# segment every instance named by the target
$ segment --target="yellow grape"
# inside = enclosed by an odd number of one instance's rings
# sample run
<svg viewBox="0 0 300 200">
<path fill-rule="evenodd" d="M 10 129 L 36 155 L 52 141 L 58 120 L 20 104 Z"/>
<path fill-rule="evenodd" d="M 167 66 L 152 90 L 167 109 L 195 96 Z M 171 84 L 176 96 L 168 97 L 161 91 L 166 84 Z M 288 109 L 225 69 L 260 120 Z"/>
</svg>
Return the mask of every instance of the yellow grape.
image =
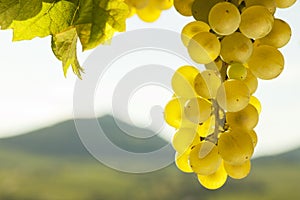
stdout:
<svg viewBox="0 0 300 200">
<path fill-rule="evenodd" d="M 209 70 L 220 71 L 222 68 L 223 63 L 221 59 L 220 58 L 219 56 L 218 58 L 213 61 L 213 62 L 206 64 L 205 63 L 205 68 Z"/>
<path fill-rule="evenodd" d="M 217 58 L 219 56 L 221 47 L 220 43 L 216 35 L 213 34 L 209 32 L 201 32 L 197 34 L 190 40 L 190 41 L 187 47 L 188 48 L 188 52 L 191 58 L 196 62 L 202 64 L 207 64 L 211 62 Z"/>
<path fill-rule="evenodd" d="M 220 107 L 229 112 L 236 112 L 241 110 L 247 106 L 249 102 L 250 97 L 250 93 L 248 88 L 243 82 L 239 80 L 230 79 L 228 80 L 227 80 L 222 84 L 218 90 L 216 98 L 218 103 Z"/>
<path fill-rule="evenodd" d="M 224 167 L 227 173 L 231 178 L 236 179 L 241 179 L 247 177 L 250 172 L 251 168 L 251 164 L 250 160 L 247 160 L 247 161 L 239 165 L 234 165 L 224 162 Z"/>
<path fill-rule="evenodd" d="M 197 133 L 194 129 L 184 128 L 180 128 L 174 135 L 172 141 L 173 148 L 180 154 L 184 153 L 186 151 L 191 147 L 195 145 L 200 143 L 200 138 Z"/>
<path fill-rule="evenodd" d="M 219 153 L 224 160 L 225 161 L 231 164 L 235 165 L 239 165 L 245 162 L 250 159 L 253 153 L 254 149 L 252 140 L 250 136 L 246 131 L 240 130 L 229 130 L 229 131 L 222 133 L 219 138 L 218 143 L 218 147 Z"/>
<path fill-rule="evenodd" d="M 280 51 L 278 50 L 274 47 L 266 45 L 259 45 L 261 46 L 254 47 L 253 53 L 249 59 L 247 63 L 252 73 L 257 77 L 261 79 L 267 80 L 275 78 L 280 75 L 284 68 L 284 58 Z"/>
<path fill-rule="evenodd" d="M 194 18 L 198 21 L 203 21 L 207 23 L 208 23 L 208 16 L 211 9 L 214 5 L 220 2 L 224 2 L 226 0 L 195 0 L 192 5 L 192 14 Z"/>
<path fill-rule="evenodd" d="M 192 66 L 183 66 L 179 68 L 178 68 L 174 74 L 172 78 L 171 84 L 173 90 L 177 96 L 187 97 L 190 98 L 195 97 L 195 94 L 193 85 L 195 77 L 196 77 L 199 72 L 200 71 L 196 68 Z"/>
<path fill-rule="evenodd" d="M 291 37 L 291 29 L 289 25 L 284 21 L 280 19 L 276 19 L 275 18 L 273 27 L 270 33 L 264 37 L 257 40 L 258 44 L 264 44 L 272 46 L 278 48 L 280 48 L 286 45 L 289 41 Z"/>
<path fill-rule="evenodd" d="M 253 49 L 253 45 L 250 39 L 246 37 L 242 34 L 238 32 L 236 32 L 232 34 L 224 37 L 221 42 L 221 50 L 220 54 L 222 59 L 227 63 L 231 63 L 236 62 L 244 63 L 248 60 L 252 53 Z"/>
<path fill-rule="evenodd" d="M 200 97 L 196 97 L 191 99 L 186 102 L 184 110 L 185 116 L 192 122 L 196 124 L 202 123 L 206 121 L 210 116 L 212 111 L 212 103 L 205 99 Z"/>
<path fill-rule="evenodd" d="M 245 4 L 247 8 L 248 7 L 256 5 L 260 5 L 266 7 L 269 11 L 270 13 L 274 14 L 276 10 L 276 5 L 275 0 L 245 0 Z"/>
<path fill-rule="evenodd" d="M 184 103 L 181 98 L 174 98 L 170 100 L 165 107 L 164 112 L 164 116 L 165 120 L 169 125 L 178 129 L 179 128 L 180 128 L 182 121 L 184 105 Z"/>
<path fill-rule="evenodd" d="M 233 63 L 229 65 L 227 69 L 227 75 L 229 79 L 245 80 L 247 76 L 247 70 L 243 64 L 241 63 Z"/>
<path fill-rule="evenodd" d="M 251 130 L 247 132 L 250 136 L 252 140 L 253 144 L 253 146 L 254 148 L 257 144 L 258 140 L 256 132 L 253 130 Z"/>
<path fill-rule="evenodd" d="M 215 126 L 215 115 L 211 115 L 207 120 L 199 125 L 197 129 L 197 132 L 200 137 L 206 137 L 211 134 L 213 133 Z"/>
<path fill-rule="evenodd" d="M 209 175 L 215 173 L 218 169 L 221 164 L 222 160 L 219 154 L 218 153 L 218 149 L 216 145 L 211 142 L 207 141 L 203 140 L 205 141 L 202 141 L 197 145 L 192 148 L 189 159 L 191 167 L 195 173 L 202 175 Z"/>
<path fill-rule="evenodd" d="M 216 172 L 210 175 L 202 175 L 198 174 L 197 176 L 199 181 L 201 185 L 208 189 L 214 190 L 219 188 L 223 186 L 226 182 L 227 178 L 227 172 L 226 172 L 223 164 L 221 164 Z"/>
<path fill-rule="evenodd" d="M 233 33 L 238 29 L 241 19 L 240 13 L 238 9 L 234 4 L 227 2 L 222 2 L 215 4 L 211 9 L 209 13 L 208 20 L 211 27 L 213 31 L 220 35 L 228 35 Z"/>
<path fill-rule="evenodd" d="M 149 5 L 149 3 L 147 6 L 141 9 L 137 9 L 136 14 L 137 12 L 138 17 L 142 20 L 146 22 L 153 22 L 157 20 L 160 16 L 161 12 L 161 10 L 157 8 L 153 5 Z"/>
<path fill-rule="evenodd" d="M 136 8 L 132 6 L 129 6 L 129 13 L 127 17 L 128 18 L 129 18 L 136 14 Z"/>
<path fill-rule="evenodd" d="M 239 111 L 235 112 L 227 112 L 226 115 L 226 121 L 232 129 L 238 129 L 251 130 L 257 125 L 259 117 L 258 113 L 256 109 L 253 105 L 249 104 L 245 107 L 245 108 Z"/>
<path fill-rule="evenodd" d="M 256 77 L 257 76 L 254 76 L 252 72 L 247 68 L 247 75 L 245 79 L 243 81 L 244 85 L 245 83 L 248 88 L 251 95 L 252 94 L 257 90 L 258 85 L 258 81 Z"/>
<path fill-rule="evenodd" d="M 296 1 L 297 0 L 275 0 L 276 4 L 277 7 L 280 8 L 287 8 L 293 5 Z"/>
<path fill-rule="evenodd" d="M 204 22 L 200 21 L 193 21 L 184 26 L 181 33 L 181 39 L 184 45 L 187 46 L 192 37 L 196 35 L 197 33 L 204 32 L 209 32 L 210 28 L 210 26 Z"/>
<path fill-rule="evenodd" d="M 179 13 L 184 16 L 192 16 L 192 5 L 194 1 L 195 0 L 174 0 L 174 6 L 178 13 Z"/>
<path fill-rule="evenodd" d="M 246 8 L 242 13 L 241 16 L 241 22 L 239 28 L 239 29 L 243 35 L 244 34 L 246 37 L 256 39 L 261 38 L 267 35 L 272 29 L 274 21 L 274 17 L 273 16 L 266 7 L 258 5 L 257 5 Z"/>
<path fill-rule="evenodd" d="M 149 0 L 154 2 L 152 3 L 156 6 L 155 7 L 161 10 L 165 10 L 170 9 L 173 5 L 173 0 Z"/>
<path fill-rule="evenodd" d="M 131 6 L 137 9 L 140 9 L 144 8 L 149 4 L 150 0 L 125 0 L 125 4 L 126 3 Z"/>
<path fill-rule="evenodd" d="M 182 154 L 176 153 L 175 156 L 175 163 L 178 169 L 179 169 L 183 172 L 188 173 L 192 173 L 193 171 L 189 163 L 189 158 L 190 150 L 188 150 Z"/>
<path fill-rule="evenodd" d="M 261 113 L 261 109 L 262 109 L 260 101 L 254 96 L 251 96 L 250 99 L 249 104 L 253 105 L 256 109 L 258 112 L 259 115 Z"/>
<path fill-rule="evenodd" d="M 214 98 L 216 96 L 218 89 L 219 88 L 221 84 L 221 80 L 214 70 L 204 70 L 204 71 L 197 75 L 194 80 L 194 88 L 197 94 L 202 97 L 208 99 Z"/>
</svg>

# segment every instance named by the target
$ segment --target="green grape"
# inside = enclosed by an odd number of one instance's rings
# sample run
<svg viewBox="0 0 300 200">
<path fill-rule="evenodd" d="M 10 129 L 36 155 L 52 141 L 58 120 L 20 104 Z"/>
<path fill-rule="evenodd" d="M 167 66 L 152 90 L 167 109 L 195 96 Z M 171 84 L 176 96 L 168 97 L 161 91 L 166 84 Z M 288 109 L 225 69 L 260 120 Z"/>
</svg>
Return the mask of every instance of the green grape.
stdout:
<svg viewBox="0 0 300 200">
<path fill-rule="evenodd" d="M 220 54 L 222 59 L 223 60 L 227 63 L 231 63 L 236 62 L 245 63 L 251 55 L 253 50 L 253 45 L 250 39 L 246 37 L 242 34 L 238 32 L 236 32 L 232 34 L 224 37 L 221 42 L 221 50 Z"/>
<path fill-rule="evenodd" d="M 208 189 L 214 190 L 219 188 L 223 186 L 226 182 L 227 178 L 227 174 L 226 172 L 223 164 L 221 164 L 216 172 L 210 175 L 202 175 L 198 174 L 197 176 L 199 181 L 201 185 Z"/>
<path fill-rule="evenodd" d="M 227 173 L 231 178 L 236 179 L 241 179 L 247 177 L 250 172 L 251 168 L 251 164 L 250 160 L 247 160 L 247 161 L 239 165 L 234 165 L 224 162 L 224 167 Z"/>
<path fill-rule="evenodd" d="M 251 95 L 252 94 L 257 90 L 258 85 L 258 81 L 256 77 L 257 76 L 254 76 L 252 72 L 247 68 L 247 75 L 245 79 L 243 81 L 244 85 L 245 83 L 248 88 Z"/>
<path fill-rule="evenodd" d="M 207 64 L 211 62 L 217 58 L 219 56 L 221 47 L 220 43 L 217 37 L 213 34 L 209 32 L 201 32 L 197 34 L 190 40 L 190 41 L 187 47 L 188 48 L 188 52 L 191 58 L 196 62 L 202 64 Z"/>
<path fill-rule="evenodd" d="M 261 79 L 268 80 L 275 78 L 280 75 L 283 70 L 284 66 L 284 58 L 280 51 L 278 50 L 274 47 L 266 45 L 259 45 L 261 46 L 254 47 L 253 53 L 249 59 L 248 62 L 248 66 L 252 73 L 257 77 Z"/>
<path fill-rule="evenodd" d="M 216 98 L 218 103 L 220 107 L 229 112 L 236 112 L 241 110 L 247 106 L 249 102 L 250 97 L 250 93 L 248 88 L 243 82 L 239 80 L 230 79 L 228 80 L 227 80 L 222 84 L 218 90 Z"/>
<path fill-rule="evenodd" d="M 206 137 L 214 132 L 215 124 L 215 115 L 211 115 L 206 121 L 200 124 L 197 128 L 197 132 L 200 137 Z"/>
<path fill-rule="evenodd" d="M 184 110 L 185 116 L 192 122 L 196 124 L 202 123 L 206 121 L 210 116 L 212 111 L 212 103 L 205 99 L 200 97 L 196 97 L 191 99 L 186 102 Z"/>
<path fill-rule="evenodd" d="M 169 125 L 178 129 L 179 128 L 180 128 L 182 121 L 183 111 L 184 107 L 184 103 L 182 99 L 180 98 L 174 98 L 170 100 L 165 107 L 164 112 L 164 116 L 165 120 Z"/>
<path fill-rule="evenodd" d="M 222 160 L 219 154 L 218 153 L 218 149 L 216 145 L 211 142 L 207 141 L 201 141 L 200 143 L 192 148 L 189 159 L 191 167 L 195 173 L 202 175 L 209 175 L 215 173 L 218 169 L 221 164 Z"/>
<path fill-rule="evenodd" d="M 125 0 L 125 4 L 126 3 L 131 6 L 137 9 L 141 9 L 146 7 L 149 3 L 150 0 Z"/>
<path fill-rule="evenodd" d="M 208 23 L 208 16 L 211 9 L 214 5 L 220 2 L 224 2 L 226 0 L 195 0 L 192 5 L 192 14 L 194 18 L 198 21 L 202 21 Z"/>
<path fill-rule="evenodd" d="M 259 117 L 258 112 L 254 106 L 250 104 L 248 104 L 245 108 L 237 112 L 227 112 L 226 115 L 226 121 L 232 129 L 238 129 L 251 130 L 257 125 Z"/>
<path fill-rule="evenodd" d="M 293 5 L 296 1 L 297 0 L 275 0 L 276 4 L 277 7 L 280 8 L 287 8 Z"/>
<path fill-rule="evenodd" d="M 232 63 L 234 64 L 230 64 L 227 69 L 227 75 L 229 79 L 245 80 L 247 76 L 247 70 L 243 64 L 241 63 Z"/>
<path fill-rule="evenodd" d="M 206 70 L 199 74 L 197 75 L 194 80 L 194 88 L 197 94 L 202 97 L 208 99 L 214 98 L 216 95 L 217 91 L 221 84 L 221 80 L 214 70 Z"/>
<path fill-rule="evenodd" d="M 256 5 L 260 5 L 266 7 L 269 11 L 270 13 L 274 14 L 276 10 L 276 5 L 275 0 L 245 0 L 245 4 L 247 8 L 248 7 Z"/>
<path fill-rule="evenodd" d="M 251 130 L 247 132 L 250 136 L 252 140 L 253 144 L 253 146 L 254 148 L 257 144 L 258 139 L 257 136 L 256 132 L 253 130 Z"/>
<path fill-rule="evenodd" d="M 250 99 L 249 104 L 253 105 L 256 109 L 259 115 L 261 112 L 261 108 L 262 110 L 261 105 L 260 101 L 255 97 L 255 96 L 251 96 Z"/>
<path fill-rule="evenodd" d="M 213 62 L 206 64 L 205 63 L 205 68 L 209 70 L 220 71 L 221 71 L 223 63 L 221 59 L 220 58 L 219 56 L 218 58 L 213 61 Z"/>
<path fill-rule="evenodd" d="M 161 10 L 165 10 L 170 9 L 173 5 L 173 0 L 149 0 L 154 2 L 152 3 L 156 6 L 155 7 Z"/>
<path fill-rule="evenodd" d="M 200 143 L 200 140 L 197 132 L 193 129 L 185 128 L 180 128 L 174 135 L 172 141 L 173 148 L 180 154 L 181 154 L 188 150 L 190 147 L 195 146 L 195 145 Z"/>
<path fill-rule="evenodd" d="M 209 13 L 208 20 L 211 27 L 213 31 L 220 35 L 228 35 L 233 33 L 238 29 L 241 19 L 240 13 L 238 9 L 234 4 L 227 2 L 222 2 L 215 4 L 211 9 Z"/>
<path fill-rule="evenodd" d="M 261 38 L 267 35 L 272 29 L 274 21 L 274 17 L 273 16 L 266 7 L 258 5 L 257 5 L 246 8 L 242 13 L 241 16 L 241 22 L 239 28 L 240 32 L 246 36 L 246 37 L 256 39 Z"/>
<path fill-rule="evenodd" d="M 149 3 L 147 6 L 141 9 L 137 9 L 136 14 L 137 12 L 138 17 L 142 20 L 146 22 L 153 22 L 157 20 L 160 16 L 161 12 L 161 10 L 157 8 L 153 5 L 149 5 Z"/>
<path fill-rule="evenodd" d="M 174 0 L 174 6 L 177 12 L 184 16 L 192 16 L 192 5 L 194 1 L 195 0 Z"/>
<path fill-rule="evenodd" d="M 188 173 L 192 173 L 193 171 L 189 163 L 189 159 L 190 151 L 192 150 L 188 150 L 182 154 L 176 153 L 175 156 L 175 163 L 178 169 L 179 169 L 183 172 Z"/>
<path fill-rule="evenodd" d="M 172 88 L 176 95 L 179 96 L 190 98 L 191 98 L 196 96 L 193 87 L 193 85 L 195 77 L 199 74 L 199 70 L 196 68 L 192 66 L 181 66 L 183 67 L 178 68 L 174 74 L 171 82 Z"/>
<path fill-rule="evenodd" d="M 181 39 L 184 45 L 187 46 L 192 37 L 196 35 L 197 33 L 204 32 L 209 32 L 210 28 L 210 26 L 204 22 L 200 21 L 195 21 L 188 23 L 182 30 L 181 35 Z"/>
<path fill-rule="evenodd" d="M 252 140 L 250 136 L 246 131 L 240 130 L 231 130 L 220 134 L 220 136 L 218 142 L 218 147 L 219 153 L 224 160 L 230 164 L 237 165 L 243 164 L 245 162 L 250 159 L 253 153 L 254 149 Z"/>
<path fill-rule="evenodd" d="M 273 27 L 270 33 L 264 37 L 257 40 L 258 44 L 264 44 L 272 46 L 278 48 L 280 48 L 286 45 L 289 41 L 291 37 L 291 29 L 289 25 L 284 21 L 280 19 L 276 19 L 275 18 Z"/>
</svg>

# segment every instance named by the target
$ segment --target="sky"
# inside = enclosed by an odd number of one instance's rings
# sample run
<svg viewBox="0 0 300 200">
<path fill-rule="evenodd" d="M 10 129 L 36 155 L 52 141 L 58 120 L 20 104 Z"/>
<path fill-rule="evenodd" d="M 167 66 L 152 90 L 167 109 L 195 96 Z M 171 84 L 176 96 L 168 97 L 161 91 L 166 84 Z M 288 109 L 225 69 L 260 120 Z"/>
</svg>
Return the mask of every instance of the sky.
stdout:
<svg viewBox="0 0 300 200">
<path fill-rule="evenodd" d="M 2 75 L 0 79 L 0 137 L 6 137 L 26 133 L 30 131 L 52 125 L 65 120 L 73 118 L 73 98 L 74 86 L 77 79 L 70 70 L 66 79 L 63 75 L 61 65 L 52 53 L 50 45 L 50 38 L 37 38 L 31 41 L 11 42 L 12 35 L 11 31 L 0 31 L 0 71 Z M 255 154 L 258 156 L 283 152 L 300 146 L 300 131 L 298 127 L 300 108 L 300 81 L 299 77 L 300 71 L 299 65 L 300 41 L 300 3 L 296 2 L 293 7 L 286 9 L 277 9 L 275 16 L 288 22 L 292 29 L 292 37 L 289 44 L 280 50 L 285 57 L 285 69 L 279 77 L 270 81 L 259 81 L 259 88 L 255 94 L 261 102 L 263 108 L 256 131 L 259 139 Z M 145 50 L 138 52 L 130 52 L 118 59 L 106 73 L 102 80 L 102 91 L 97 90 L 95 96 L 95 113 L 99 116 L 112 112 L 112 96 L 114 87 L 128 71 L 141 64 L 157 64 L 170 66 L 173 70 L 185 64 L 185 60 L 167 52 L 156 50 Z M 128 108 L 132 123 L 143 128 L 151 122 L 150 111 L 153 106 L 159 105 L 163 108 L 172 95 L 171 91 L 162 86 L 153 84 L 154 85 L 143 86 L 133 91 L 128 102 Z M 163 12 L 159 20 L 151 24 L 142 22 L 135 16 L 127 20 L 127 31 L 145 28 L 158 28 L 171 30 L 179 34 L 183 26 L 194 19 L 181 16 L 173 9 Z M 166 125 L 161 132 L 166 138 L 170 138 L 175 131 Z M 78 54 L 81 64 L 94 52 L 93 51 Z M 84 74 L 83 78 L 89 76 Z"/>
</svg>

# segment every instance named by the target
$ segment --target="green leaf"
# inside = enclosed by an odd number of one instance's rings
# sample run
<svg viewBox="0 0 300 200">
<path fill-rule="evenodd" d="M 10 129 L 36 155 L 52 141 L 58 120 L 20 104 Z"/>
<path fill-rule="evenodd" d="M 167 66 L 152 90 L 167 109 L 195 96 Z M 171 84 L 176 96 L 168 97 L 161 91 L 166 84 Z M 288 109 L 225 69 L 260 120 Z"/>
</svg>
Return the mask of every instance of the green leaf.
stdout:
<svg viewBox="0 0 300 200">
<path fill-rule="evenodd" d="M 48 3 L 42 2 L 42 10 L 36 16 L 25 21 L 13 21 L 11 27 L 14 31 L 13 32 L 13 41 L 24 40 L 29 40 L 35 37 L 43 37 L 47 36 L 51 34 L 56 34 L 62 32 L 68 28 L 72 24 L 77 7 L 74 3 L 67 1 L 63 0 L 52 3 Z"/>
<path fill-rule="evenodd" d="M 20 7 L 19 12 L 17 16 L 14 20 L 26 20 L 31 18 L 35 16 L 41 11 L 42 7 L 42 0 L 19 0 L 19 5 Z"/>
<path fill-rule="evenodd" d="M 77 33 L 80 39 L 83 49 L 86 50 L 94 48 L 100 44 L 105 42 L 111 39 L 113 35 L 116 31 L 125 31 L 126 27 L 125 22 L 129 12 L 128 7 L 122 0 L 79 0 L 79 8 L 76 20 L 73 22 L 76 27 Z"/>
<path fill-rule="evenodd" d="M 18 15 L 20 6 L 19 5 L 19 1 L 17 0 L 0 0 L 0 23 L 1 29 L 7 29 L 11 24 L 17 15 Z"/>
<path fill-rule="evenodd" d="M 71 28 L 63 32 L 53 35 L 52 38 L 51 46 L 54 53 L 57 58 L 62 61 L 62 65 L 65 77 L 70 66 L 72 66 L 73 71 L 81 80 L 81 72 L 83 72 L 83 70 L 80 65 L 77 58 L 77 50 L 76 45 L 77 47 L 77 41 L 78 37 L 75 28 Z"/>
</svg>

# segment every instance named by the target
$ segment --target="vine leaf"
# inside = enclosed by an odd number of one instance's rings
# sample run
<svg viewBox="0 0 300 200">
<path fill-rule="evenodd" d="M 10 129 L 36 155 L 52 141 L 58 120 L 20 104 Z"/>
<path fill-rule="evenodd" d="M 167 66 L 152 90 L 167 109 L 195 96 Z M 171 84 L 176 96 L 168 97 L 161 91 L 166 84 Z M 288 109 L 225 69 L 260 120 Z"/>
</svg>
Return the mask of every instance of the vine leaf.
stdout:
<svg viewBox="0 0 300 200">
<path fill-rule="evenodd" d="M 0 0 L 0 23 L 1 29 L 6 29 L 10 26 L 14 19 L 18 16 L 20 6 L 18 0 Z"/>
<path fill-rule="evenodd" d="M 74 22 L 80 41 L 84 50 L 86 50 L 94 48 L 100 44 L 103 43 L 112 38 L 113 34 L 117 31 L 125 31 L 125 22 L 129 12 L 128 7 L 122 0 L 79 0 L 79 7 L 78 16 Z"/>
<path fill-rule="evenodd" d="M 26 20 L 31 18 L 35 16 L 41 11 L 42 7 L 42 0 L 19 0 L 19 6 L 20 6 L 18 14 L 15 19 L 16 20 Z"/>
<path fill-rule="evenodd" d="M 53 52 L 58 59 L 62 61 L 62 66 L 65 77 L 70 66 L 72 66 L 73 71 L 81 80 L 81 72 L 83 72 L 83 70 L 80 65 L 77 58 L 77 42 L 78 36 L 75 28 L 71 28 L 63 32 L 53 35 L 52 36 L 51 46 Z"/>
<path fill-rule="evenodd" d="M 44 37 L 52 34 L 56 34 L 61 32 L 67 29 L 72 23 L 77 6 L 71 2 L 62 0 L 57 2 L 51 3 L 47 3 L 43 2 L 41 11 L 35 16 L 25 21 L 16 21 L 14 20 L 10 27 L 14 30 L 13 33 L 13 41 L 25 40 L 29 40 L 35 37 Z"/>
</svg>

